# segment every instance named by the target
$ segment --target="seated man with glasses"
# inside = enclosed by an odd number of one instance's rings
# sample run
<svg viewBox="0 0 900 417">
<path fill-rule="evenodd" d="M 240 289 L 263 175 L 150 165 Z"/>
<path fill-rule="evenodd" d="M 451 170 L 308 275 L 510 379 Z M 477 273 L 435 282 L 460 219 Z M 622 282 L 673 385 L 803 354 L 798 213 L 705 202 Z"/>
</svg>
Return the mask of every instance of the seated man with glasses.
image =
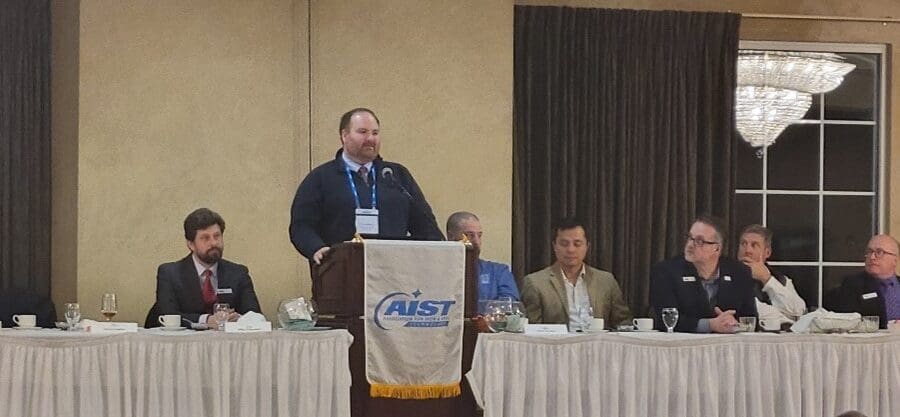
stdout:
<svg viewBox="0 0 900 417">
<path fill-rule="evenodd" d="M 888 235 L 876 235 L 869 240 L 865 255 L 865 270 L 859 273 L 845 277 L 841 285 L 833 294 L 832 304 L 827 306 L 831 310 L 839 312 L 857 312 L 864 316 L 880 316 L 880 328 L 886 328 L 888 321 L 900 319 L 900 285 L 896 274 L 897 258 L 900 251 L 897 240 Z"/>
<path fill-rule="evenodd" d="M 657 263 L 651 268 L 650 291 L 650 304 L 655 316 L 655 324 L 658 329 L 663 329 L 661 313 L 664 308 L 678 308 L 679 318 L 674 330 L 681 332 L 714 333 L 733 333 L 739 325 L 738 317 L 757 317 L 754 293 L 754 282 L 749 267 L 733 259 L 723 256 L 725 237 L 724 227 L 719 219 L 709 216 L 699 216 L 694 221 L 687 236 L 683 255 Z"/>
</svg>

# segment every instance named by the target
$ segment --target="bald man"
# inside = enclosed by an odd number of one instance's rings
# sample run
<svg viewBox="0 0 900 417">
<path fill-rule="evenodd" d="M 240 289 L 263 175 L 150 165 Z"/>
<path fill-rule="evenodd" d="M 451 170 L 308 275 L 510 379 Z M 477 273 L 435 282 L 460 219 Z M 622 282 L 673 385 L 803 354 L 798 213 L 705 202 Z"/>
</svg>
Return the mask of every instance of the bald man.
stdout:
<svg viewBox="0 0 900 417">
<path fill-rule="evenodd" d="M 900 284 L 896 274 L 896 270 L 900 248 L 896 239 L 888 235 L 876 235 L 869 240 L 865 254 L 865 271 L 846 277 L 836 292 L 831 310 L 842 312 L 857 312 L 864 316 L 880 316 L 880 328 L 886 328 L 889 320 L 900 320 Z"/>
</svg>

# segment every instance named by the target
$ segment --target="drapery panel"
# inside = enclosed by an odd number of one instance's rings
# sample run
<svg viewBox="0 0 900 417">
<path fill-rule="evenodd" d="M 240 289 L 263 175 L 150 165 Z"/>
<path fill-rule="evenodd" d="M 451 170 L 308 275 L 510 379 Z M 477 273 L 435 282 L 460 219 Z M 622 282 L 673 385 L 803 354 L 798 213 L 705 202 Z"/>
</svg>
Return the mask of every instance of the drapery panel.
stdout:
<svg viewBox="0 0 900 417">
<path fill-rule="evenodd" d="M 7 0 L 0 5 L 0 97 L 0 291 L 15 288 L 46 296 L 50 296 L 50 195 L 51 191 L 50 168 L 50 9 L 48 0 Z"/>
<path fill-rule="evenodd" d="M 714 214 L 730 222 L 734 175 L 735 126 L 733 109 L 740 16 L 736 14 L 517 6 L 515 10 L 514 58 L 513 195 L 513 265 L 517 278 L 552 263 L 552 224 L 561 217 L 576 216 L 586 222 L 591 243 L 587 263 L 615 273 L 627 301 L 637 316 L 646 313 L 650 265 L 680 252 L 690 220 L 699 213 Z"/>
</svg>

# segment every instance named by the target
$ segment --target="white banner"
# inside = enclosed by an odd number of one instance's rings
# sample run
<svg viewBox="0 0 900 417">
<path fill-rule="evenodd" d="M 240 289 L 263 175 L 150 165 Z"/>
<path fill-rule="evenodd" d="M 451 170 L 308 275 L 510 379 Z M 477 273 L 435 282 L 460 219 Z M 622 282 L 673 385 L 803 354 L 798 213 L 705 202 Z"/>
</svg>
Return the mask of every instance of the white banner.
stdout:
<svg viewBox="0 0 900 417">
<path fill-rule="evenodd" d="M 463 322 L 464 310 L 465 246 L 458 242 L 435 242 L 368 240 L 364 242 L 365 264 L 365 298 L 366 376 L 372 387 L 370 393 L 374 397 L 411 398 L 435 398 L 457 396 L 460 392 Z"/>
</svg>

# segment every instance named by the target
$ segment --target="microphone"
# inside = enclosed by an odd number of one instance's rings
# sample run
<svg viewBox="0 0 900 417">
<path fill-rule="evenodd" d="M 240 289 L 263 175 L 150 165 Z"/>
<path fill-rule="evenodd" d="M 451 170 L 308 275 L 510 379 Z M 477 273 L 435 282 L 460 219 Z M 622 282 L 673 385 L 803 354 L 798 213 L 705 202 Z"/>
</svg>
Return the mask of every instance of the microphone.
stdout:
<svg viewBox="0 0 900 417">
<path fill-rule="evenodd" d="M 410 192 L 405 188 L 401 182 L 397 181 L 394 177 L 394 170 L 390 166 L 386 166 L 381 169 L 381 176 L 390 186 L 397 189 L 411 202 L 414 211 L 425 219 L 431 219 L 431 222 L 434 222 L 434 217 L 426 202 L 422 201 L 412 196 Z M 430 232 L 420 233 L 411 237 L 416 238 L 419 234 L 426 236 L 425 240 L 444 240 L 443 235 L 437 227 L 435 223 L 434 227 L 428 226 L 428 228 L 434 228 Z M 440 238 L 438 239 L 428 238 L 429 234 Z"/>
<path fill-rule="evenodd" d="M 387 166 L 382 168 L 381 174 L 382 178 L 388 182 L 390 186 L 392 186 L 400 190 L 404 195 L 415 203 L 416 201 L 408 191 L 402 184 L 395 180 L 393 173 L 393 169 Z"/>
</svg>

